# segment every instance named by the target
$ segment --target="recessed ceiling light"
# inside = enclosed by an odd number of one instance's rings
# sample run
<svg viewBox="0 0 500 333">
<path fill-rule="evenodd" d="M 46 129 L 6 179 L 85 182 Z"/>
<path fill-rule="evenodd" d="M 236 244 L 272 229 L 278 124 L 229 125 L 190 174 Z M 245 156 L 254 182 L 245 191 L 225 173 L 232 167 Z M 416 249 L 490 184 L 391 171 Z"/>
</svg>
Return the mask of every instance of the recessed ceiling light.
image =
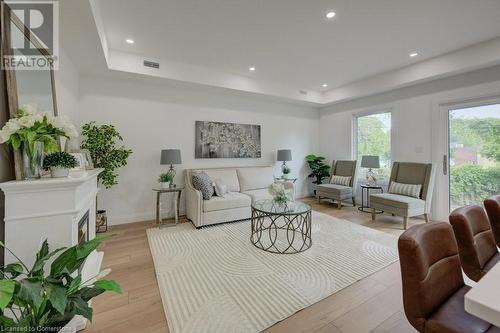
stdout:
<svg viewBox="0 0 500 333">
<path fill-rule="evenodd" d="M 336 13 L 332 11 L 331 11 L 327 13 L 326 16 L 329 20 L 330 19 L 334 17 L 335 17 Z"/>
<path fill-rule="evenodd" d="M 413 57 L 417 57 L 419 54 L 416 52 L 414 52 L 409 55 L 409 56 L 413 58 Z"/>
<path fill-rule="evenodd" d="M 250 66 L 249 71 L 254 71 L 257 69 L 255 67 L 251 67 Z"/>
<path fill-rule="evenodd" d="M 126 43 L 130 44 L 134 44 L 134 40 L 129 38 L 129 39 L 124 40 L 126 41 Z"/>
<path fill-rule="evenodd" d="M 328 84 L 324 83 L 326 84 L 322 84 L 322 88 L 323 86 L 324 88 L 328 87 Z"/>
</svg>

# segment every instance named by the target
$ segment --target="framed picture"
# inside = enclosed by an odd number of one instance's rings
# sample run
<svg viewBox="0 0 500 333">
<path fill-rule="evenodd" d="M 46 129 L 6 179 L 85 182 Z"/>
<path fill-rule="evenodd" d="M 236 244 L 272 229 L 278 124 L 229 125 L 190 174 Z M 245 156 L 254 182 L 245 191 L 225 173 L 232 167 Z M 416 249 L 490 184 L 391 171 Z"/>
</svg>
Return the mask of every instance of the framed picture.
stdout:
<svg viewBox="0 0 500 333">
<path fill-rule="evenodd" d="M 228 123 L 205 121 L 196 121 L 195 126 L 195 158 L 261 158 L 261 125 L 244 124 Z"/>
<path fill-rule="evenodd" d="M 73 171 L 82 170 L 89 170 L 94 168 L 93 162 L 90 153 L 90 151 L 86 149 L 82 149 L 78 150 L 74 150 L 69 153 L 76 158 L 78 166 L 71 170 Z"/>
</svg>

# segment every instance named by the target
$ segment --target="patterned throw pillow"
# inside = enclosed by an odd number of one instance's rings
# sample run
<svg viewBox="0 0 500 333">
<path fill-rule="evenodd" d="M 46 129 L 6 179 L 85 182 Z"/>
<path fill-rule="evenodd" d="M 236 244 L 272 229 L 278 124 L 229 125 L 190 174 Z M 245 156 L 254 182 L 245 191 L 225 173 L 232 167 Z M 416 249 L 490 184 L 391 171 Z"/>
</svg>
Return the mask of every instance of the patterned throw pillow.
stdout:
<svg viewBox="0 0 500 333">
<path fill-rule="evenodd" d="M 403 195 L 418 198 L 420 198 L 420 194 L 422 185 L 420 184 L 409 184 L 399 183 L 392 181 L 389 188 L 389 193 Z"/>
<path fill-rule="evenodd" d="M 227 187 L 220 179 L 216 179 L 213 184 L 214 190 L 215 190 L 215 194 L 220 197 L 225 197 L 225 195 L 228 191 L 227 192 Z"/>
<path fill-rule="evenodd" d="M 351 177 L 347 176 L 341 176 L 333 175 L 330 180 L 330 183 L 333 184 L 341 185 L 346 186 L 350 186 Z"/>
<path fill-rule="evenodd" d="M 196 173 L 192 175 L 192 181 L 193 187 L 201 192 L 204 200 L 209 200 L 212 196 L 214 192 L 214 188 L 213 188 L 211 179 L 210 178 L 205 172 L 199 172 L 201 173 Z"/>
</svg>

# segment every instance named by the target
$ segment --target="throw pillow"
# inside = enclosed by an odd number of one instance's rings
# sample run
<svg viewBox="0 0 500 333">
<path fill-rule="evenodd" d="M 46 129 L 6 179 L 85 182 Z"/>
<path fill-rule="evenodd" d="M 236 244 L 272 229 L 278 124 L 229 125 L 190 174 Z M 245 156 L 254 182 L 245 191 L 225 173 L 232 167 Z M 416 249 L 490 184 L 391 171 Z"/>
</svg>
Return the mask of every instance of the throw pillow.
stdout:
<svg viewBox="0 0 500 333">
<path fill-rule="evenodd" d="M 214 186 L 215 194 L 220 197 L 224 197 L 227 192 L 227 185 L 224 184 L 221 179 L 216 179 L 213 185 Z"/>
<path fill-rule="evenodd" d="M 334 184 L 346 186 L 350 186 L 351 177 L 347 176 L 342 176 L 332 175 L 330 182 L 332 184 Z"/>
<path fill-rule="evenodd" d="M 420 193 L 422 185 L 418 184 L 411 184 L 399 183 L 392 181 L 389 188 L 389 193 L 403 195 L 418 198 L 420 198 Z"/>
<path fill-rule="evenodd" d="M 211 179 L 210 178 L 205 172 L 199 172 L 201 173 L 196 173 L 192 175 L 192 181 L 193 187 L 201 192 L 204 200 L 209 200 L 212 196 L 214 192 L 214 188 L 213 188 Z"/>
</svg>

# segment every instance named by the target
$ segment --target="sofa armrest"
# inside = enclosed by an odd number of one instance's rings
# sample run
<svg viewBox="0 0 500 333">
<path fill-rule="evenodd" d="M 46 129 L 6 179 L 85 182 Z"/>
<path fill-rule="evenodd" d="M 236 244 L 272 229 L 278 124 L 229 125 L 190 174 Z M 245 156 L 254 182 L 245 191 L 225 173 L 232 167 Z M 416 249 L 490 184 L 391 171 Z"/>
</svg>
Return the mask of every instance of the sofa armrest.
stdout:
<svg viewBox="0 0 500 333">
<path fill-rule="evenodd" d="M 201 192 L 195 189 L 187 179 L 185 184 L 186 202 L 186 215 L 188 219 L 192 221 L 193 224 L 197 227 L 201 226 L 202 224 L 203 198 Z"/>
</svg>

